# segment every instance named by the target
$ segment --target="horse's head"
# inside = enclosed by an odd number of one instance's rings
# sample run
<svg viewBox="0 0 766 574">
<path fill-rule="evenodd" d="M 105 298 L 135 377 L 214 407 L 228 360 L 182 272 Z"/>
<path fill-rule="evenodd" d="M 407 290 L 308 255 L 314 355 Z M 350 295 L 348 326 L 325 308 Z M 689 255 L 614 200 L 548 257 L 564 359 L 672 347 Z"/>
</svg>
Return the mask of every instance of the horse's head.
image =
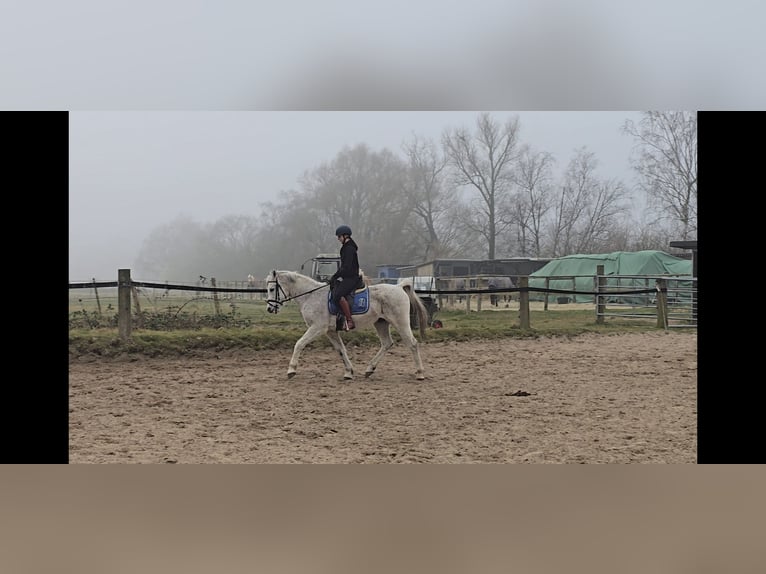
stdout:
<svg viewBox="0 0 766 574">
<path fill-rule="evenodd" d="M 279 283 L 277 271 L 273 269 L 266 277 L 266 290 L 267 312 L 277 314 L 282 306 L 282 300 L 286 298 L 284 291 Z"/>
</svg>

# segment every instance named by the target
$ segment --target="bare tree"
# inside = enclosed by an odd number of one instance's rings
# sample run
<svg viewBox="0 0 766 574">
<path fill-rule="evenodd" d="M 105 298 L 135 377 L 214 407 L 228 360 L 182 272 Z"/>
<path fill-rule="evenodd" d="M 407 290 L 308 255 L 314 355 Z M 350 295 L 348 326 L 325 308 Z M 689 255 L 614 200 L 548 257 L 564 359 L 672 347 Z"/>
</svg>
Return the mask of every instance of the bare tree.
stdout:
<svg viewBox="0 0 766 574">
<path fill-rule="evenodd" d="M 333 230 L 342 222 L 351 226 L 360 247 L 360 259 L 363 267 L 386 263 L 393 257 L 397 261 L 409 261 L 418 248 L 402 232 L 411 217 L 410 204 L 406 192 L 407 164 L 387 149 L 377 152 L 370 150 L 364 143 L 351 148 L 345 148 L 331 161 L 307 173 L 302 180 L 303 198 L 306 204 L 305 208 L 311 207 L 317 225 L 328 230 L 327 241 L 334 241 Z M 337 243 L 329 243 L 332 250 L 337 250 Z"/>
<path fill-rule="evenodd" d="M 552 166 L 555 160 L 549 152 L 534 152 L 530 147 L 525 145 L 521 149 L 515 180 L 518 190 L 516 197 L 512 204 L 509 216 L 511 220 L 515 225 L 517 234 L 516 241 L 521 256 L 541 256 L 543 241 L 543 226 L 546 215 L 551 208 L 552 184 Z"/>
<path fill-rule="evenodd" d="M 204 225 L 183 215 L 170 222 L 155 228 L 143 242 L 135 261 L 136 275 L 158 279 L 183 282 L 197 280 L 200 274 L 211 275 L 210 266 L 211 257 L 209 235 Z"/>
<path fill-rule="evenodd" d="M 629 119 L 623 124 L 622 131 L 636 139 L 636 155 L 632 160 L 633 166 L 640 178 L 640 187 L 646 194 L 651 209 L 676 223 L 682 240 L 696 238 L 697 226 L 697 120 L 695 112 L 679 111 L 664 112 L 648 110 L 637 125 Z"/>
<path fill-rule="evenodd" d="M 206 231 L 209 236 L 208 245 L 208 251 L 212 255 L 208 262 L 207 272 L 213 277 L 224 278 L 244 279 L 253 269 L 252 265 L 257 255 L 259 247 L 257 239 L 260 229 L 257 217 L 246 215 L 227 215 L 207 226 Z"/>
<path fill-rule="evenodd" d="M 403 149 L 409 162 L 408 179 L 406 185 L 406 191 L 411 202 L 411 210 L 415 217 L 410 228 L 413 234 L 420 237 L 423 250 L 419 255 L 424 260 L 444 257 L 451 253 L 451 244 L 454 239 L 455 226 L 452 221 L 450 208 L 458 201 L 455 188 L 445 184 L 445 170 L 447 166 L 447 159 L 441 154 L 432 140 L 414 136 L 411 140 L 402 145 Z"/>
<path fill-rule="evenodd" d="M 517 158 L 517 147 L 519 127 L 519 121 L 517 116 L 501 125 L 492 118 L 489 113 L 483 112 L 477 118 L 475 131 L 473 135 L 465 128 L 446 129 L 441 140 L 451 166 L 455 185 L 466 186 L 478 192 L 481 200 L 473 204 L 479 210 L 464 222 L 472 233 L 481 234 L 486 239 L 488 258 L 495 259 L 497 237 L 509 224 L 498 217 L 498 209 L 512 189 L 514 163 Z"/>
<path fill-rule="evenodd" d="M 210 231 L 212 238 L 217 246 L 223 251 L 229 251 L 238 252 L 249 255 L 257 248 L 255 240 L 259 229 L 259 226 L 256 218 L 246 215 L 229 215 L 223 217 L 212 224 Z"/>
<path fill-rule="evenodd" d="M 575 226 L 584 213 L 591 190 L 595 184 L 592 173 L 595 166 L 593 154 L 587 152 L 582 147 L 571 160 L 564 177 L 564 182 L 554 210 L 555 214 L 555 219 L 551 229 L 552 248 L 550 254 L 556 257 L 574 253 L 574 248 L 576 233 Z"/>
<path fill-rule="evenodd" d="M 601 180 L 594 174 L 598 163 L 593 153 L 582 147 L 576 151 L 566 171 L 561 193 L 554 209 L 555 214 L 551 228 L 551 254 L 556 257 L 575 253 L 594 253 L 609 248 L 611 239 L 617 235 L 620 218 L 626 217 L 628 210 L 628 193 L 622 182 L 614 180 Z"/>
<path fill-rule="evenodd" d="M 667 251 L 670 242 L 678 237 L 664 225 L 657 221 L 649 221 L 642 219 L 634 224 L 631 229 L 632 232 L 628 250 L 636 251 L 645 250 L 654 250 Z"/>
<path fill-rule="evenodd" d="M 591 204 L 587 211 L 587 218 L 581 231 L 579 248 L 580 252 L 608 252 L 620 234 L 622 220 L 627 217 L 629 192 L 621 181 L 614 179 L 606 179 L 598 182 Z"/>
<path fill-rule="evenodd" d="M 291 190 L 281 192 L 281 201 L 277 203 L 268 202 L 261 205 L 261 222 L 256 260 L 258 264 L 256 269 L 262 272 L 275 268 L 297 269 L 299 265 L 311 256 L 323 251 L 328 251 L 332 243 L 334 229 L 331 222 L 327 222 L 325 214 L 302 192 Z"/>
</svg>

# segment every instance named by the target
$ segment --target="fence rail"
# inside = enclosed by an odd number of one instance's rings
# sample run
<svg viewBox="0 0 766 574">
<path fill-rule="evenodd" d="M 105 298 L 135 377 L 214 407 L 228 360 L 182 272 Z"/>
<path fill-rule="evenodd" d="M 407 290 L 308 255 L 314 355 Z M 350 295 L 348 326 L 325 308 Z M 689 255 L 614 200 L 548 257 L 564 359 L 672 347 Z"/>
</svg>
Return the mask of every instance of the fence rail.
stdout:
<svg viewBox="0 0 766 574">
<path fill-rule="evenodd" d="M 529 287 L 529 276 L 515 277 L 517 287 L 470 289 L 450 289 L 414 290 L 420 295 L 436 296 L 438 307 L 457 298 L 469 312 L 473 303 L 480 312 L 484 297 L 489 297 L 490 305 L 495 304 L 499 295 L 518 300 L 520 328 L 530 329 L 530 293 L 543 293 L 544 310 L 548 310 L 549 295 L 556 295 L 561 304 L 573 299 L 568 296 L 587 295 L 593 296 L 596 322 L 602 324 L 607 317 L 655 319 L 658 328 L 697 327 L 697 278 L 688 276 L 626 276 L 604 275 L 603 266 L 598 266 L 597 273 L 593 278 L 594 291 L 578 291 L 574 289 L 551 289 L 546 279 L 545 288 Z M 247 282 L 217 282 L 215 278 L 193 285 L 138 281 L 131 280 L 130 269 L 119 269 L 117 281 L 69 283 L 69 290 L 92 289 L 93 297 L 79 297 L 77 301 L 84 309 L 86 301 L 95 305 L 97 315 L 104 314 L 104 303 L 115 298 L 116 288 L 116 309 L 108 302 L 105 310 L 116 311 L 118 332 L 121 339 L 129 339 L 135 323 L 138 328 L 142 327 L 142 298 L 149 306 L 154 306 L 172 291 L 180 291 L 195 294 L 180 307 L 176 314 L 190 301 L 207 300 L 212 302 L 216 315 L 222 315 L 222 303 L 234 306 L 234 302 L 263 301 L 266 292 L 265 281 Z M 570 279 L 574 288 L 576 278 L 556 277 L 546 278 L 558 281 Z M 482 286 L 482 277 L 476 277 L 471 285 Z M 70 296 L 70 315 L 72 304 Z M 147 295 L 149 289 L 153 295 Z"/>
<path fill-rule="evenodd" d="M 636 280 L 643 280 L 644 276 L 619 276 L 609 278 L 617 282 L 611 285 L 608 292 L 597 295 L 597 318 L 612 316 L 642 318 L 657 317 L 658 326 L 666 329 L 673 328 L 697 327 L 697 297 L 696 278 L 684 277 L 659 277 L 655 278 L 656 288 L 655 294 L 634 294 L 627 291 Z M 612 309 L 607 311 L 607 304 Z"/>
</svg>

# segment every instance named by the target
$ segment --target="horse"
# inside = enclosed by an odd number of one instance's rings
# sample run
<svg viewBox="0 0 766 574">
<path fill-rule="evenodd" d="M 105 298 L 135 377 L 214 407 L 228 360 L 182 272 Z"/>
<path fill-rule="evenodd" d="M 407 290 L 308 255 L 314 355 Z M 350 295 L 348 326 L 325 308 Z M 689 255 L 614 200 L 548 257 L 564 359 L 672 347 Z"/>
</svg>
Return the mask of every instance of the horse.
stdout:
<svg viewBox="0 0 766 574">
<path fill-rule="evenodd" d="M 336 328 L 336 315 L 330 311 L 328 297 L 328 283 L 319 281 L 297 272 L 284 270 L 274 270 L 266 276 L 267 312 L 278 313 L 282 304 L 294 300 L 298 305 L 302 316 L 308 328 L 295 344 L 287 372 L 288 379 L 295 376 L 301 351 L 312 341 L 324 333 L 341 357 L 344 365 L 344 379 L 353 379 L 354 369 L 349 359 L 346 348 Z M 419 350 L 419 344 L 410 327 L 410 304 L 417 313 L 421 341 L 426 335 L 427 313 L 424 304 L 414 293 L 411 280 L 397 285 L 387 284 L 375 284 L 365 287 L 369 292 L 367 310 L 353 317 L 357 329 L 374 326 L 380 341 L 380 348 L 366 367 L 365 377 L 371 377 L 383 355 L 394 345 L 390 331 L 390 325 L 396 329 L 405 345 L 409 347 L 413 355 L 416 369 L 415 376 L 417 380 L 426 379 Z"/>
<path fill-rule="evenodd" d="M 509 289 L 514 287 L 512 279 L 507 276 L 500 276 L 498 277 L 489 277 L 487 280 L 487 285 L 488 289 Z M 495 293 L 490 295 L 490 299 L 491 305 L 498 307 L 499 305 L 499 295 Z M 509 301 L 509 294 L 504 294 L 503 297 L 504 302 Z"/>
</svg>

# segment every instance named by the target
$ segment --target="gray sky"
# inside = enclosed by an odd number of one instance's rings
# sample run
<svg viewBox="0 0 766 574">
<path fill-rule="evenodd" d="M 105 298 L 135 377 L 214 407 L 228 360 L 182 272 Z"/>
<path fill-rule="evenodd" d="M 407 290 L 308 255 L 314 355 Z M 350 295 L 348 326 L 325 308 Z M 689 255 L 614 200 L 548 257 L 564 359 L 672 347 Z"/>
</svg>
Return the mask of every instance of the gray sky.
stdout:
<svg viewBox="0 0 766 574">
<path fill-rule="evenodd" d="M 375 3 L 352 0 L 257 2 L 250 0 L 133 0 L 125 3 L 96 0 L 3 0 L 0 21 L 0 109 L 139 110 L 412 109 L 617 110 L 628 109 L 763 109 L 766 98 L 766 74 L 762 74 L 766 53 L 766 3 L 762 0 L 579 0 L 482 0 L 449 4 L 438 0 L 389 0 Z"/>
<path fill-rule="evenodd" d="M 142 243 L 152 230 L 183 215 L 200 222 L 212 222 L 227 214 L 257 215 L 264 201 L 279 201 L 279 191 L 299 188 L 298 180 L 303 173 L 333 159 L 344 147 L 366 142 L 374 151 L 386 147 L 400 154 L 401 144 L 415 134 L 439 141 L 444 128 L 474 127 L 478 111 L 434 112 L 268 112 L 95 111 L 70 113 L 69 176 L 69 281 L 115 280 L 118 268 L 132 268 Z M 585 145 L 599 159 L 598 176 L 619 179 L 631 186 L 634 177 L 628 163 L 633 140 L 618 130 L 626 118 L 641 119 L 638 112 L 539 112 L 490 112 L 499 122 L 517 114 L 520 119 L 522 142 L 555 155 L 558 169 L 565 168 L 575 149 Z"/>
</svg>

